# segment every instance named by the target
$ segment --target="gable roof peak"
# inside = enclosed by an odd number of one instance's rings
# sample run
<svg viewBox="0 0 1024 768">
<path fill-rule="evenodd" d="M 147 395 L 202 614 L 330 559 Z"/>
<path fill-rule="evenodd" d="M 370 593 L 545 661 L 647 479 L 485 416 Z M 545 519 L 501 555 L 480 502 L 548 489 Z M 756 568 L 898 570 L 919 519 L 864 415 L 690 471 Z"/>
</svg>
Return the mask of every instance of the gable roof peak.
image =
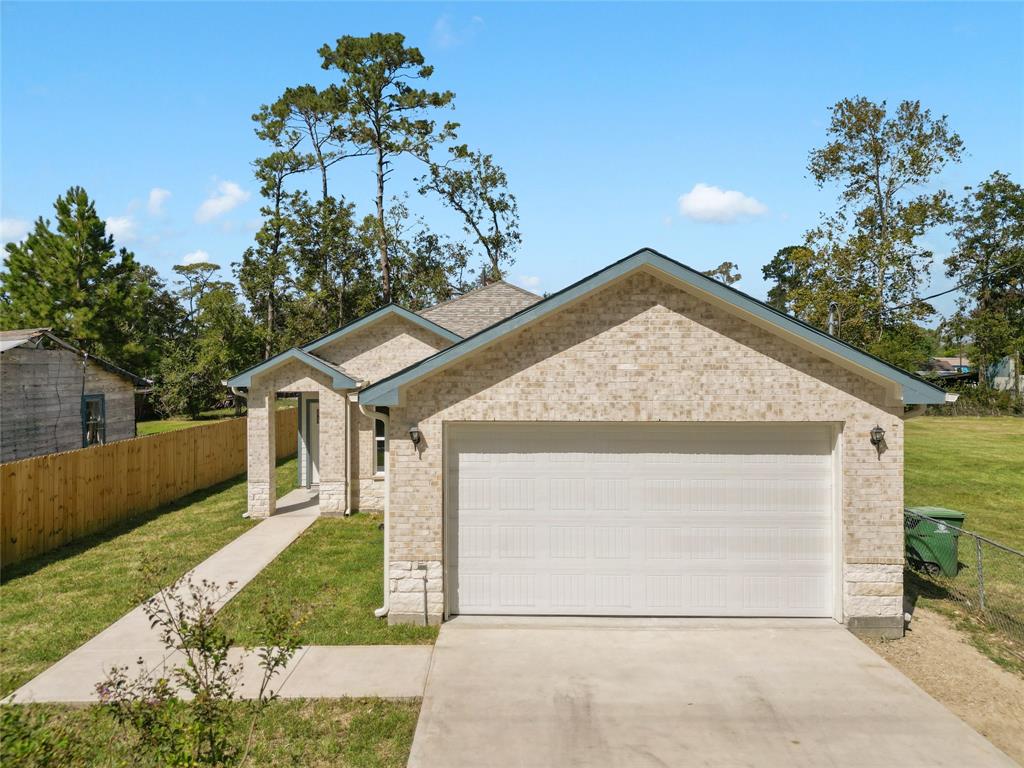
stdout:
<svg viewBox="0 0 1024 768">
<path fill-rule="evenodd" d="M 399 390 L 406 385 L 448 365 L 458 359 L 581 298 L 622 277 L 643 268 L 654 269 L 733 308 L 758 322 L 815 346 L 827 356 L 894 383 L 899 389 L 905 404 L 941 403 L 945 401 L 945 391 L 920 378 L 779 310 L 733 287 L 714 279 L 651 248 L 644 247 L 565 288 L 465 338 L 459 343 L 374 383 L 360 393 L 360 402 L 376 405 L 397 405 L 400 401 Z"/>
</svg>

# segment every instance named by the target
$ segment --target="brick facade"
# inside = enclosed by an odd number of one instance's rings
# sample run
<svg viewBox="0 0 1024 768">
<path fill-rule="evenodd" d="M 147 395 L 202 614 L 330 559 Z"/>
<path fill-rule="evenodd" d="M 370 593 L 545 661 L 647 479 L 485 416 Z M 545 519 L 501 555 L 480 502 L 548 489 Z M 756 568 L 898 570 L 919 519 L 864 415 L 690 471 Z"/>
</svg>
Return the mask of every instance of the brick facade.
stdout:
<svg viewBox="0 0 1024 768">
<path fill-rule="evenodd" d="M 843 617 L 889 625 L 901 615 L 902 581 L 903 410 L 883 385 L 861 376 L 648 272 L 636 272 L 406 388 L 402 406 L 391 408 L 390 458 L 391 621 L 439 621 L 442 615 L 443 442 L 446 423 L 465 421 L 728 421 L 824 422 L 841 425 L 843 583 Z M 879 457 L 868 436 L 877 423 L 886 430 L 885 450 Z M 416 449 L 407 437 L 409 426 L 417 425 L 424 437 Z"/>
<path fill-rule="evenodd" d="M 375 473 L 373 422 L 361 413 L 356 404 L 348 401 L 347 393 L 333 390 L 328 376 L 298 361 L 289 361 L 255 376 L 248 395 L 248 433 L 249 511 L 251 517 L 265 517 L 275 512 L 273 445 L 273 421 L 268 418 L 269 394 L 282 391 L 303 393 L 305 399 L 318 397 L 320 410 L 319 447 L 319 508 L 324 515 L 340 515 L 348 509 L 383 510 L 383 478 Z M 390 374 L 450 345 L 449 341 L 405 319 L 391 315 L 315 350 L 316 355 L 344 370 L 350 377 L 362 382 L 371 382 Z M 353 488 L 349 489 L 347 483 L 346 429 L 351 429 L 351 473 Z M 299 422 L 304 431 L 304 411 Z"/>
<path fill-rule="evenodd" d="M 362 382 L 374 382 L 451 345 L 451 342 L 416 324 L 396 316 L 389 316 L 317 349 L 316 355 L 342 368 L 353 378 Z M 353 509 L 379 511 L 383 509 L 383 476 L 376 474 L 375 460 L 374 425 L 371 419 L 363 415 L 354 402 L 350 407 L 350 419 L 352 427 L 352 474 L 355 490 L 353 501 Z M 321 430 L 321 445 L 328 440 L 334 441 L 334 435 L 327 436 Z"/>
</svg>

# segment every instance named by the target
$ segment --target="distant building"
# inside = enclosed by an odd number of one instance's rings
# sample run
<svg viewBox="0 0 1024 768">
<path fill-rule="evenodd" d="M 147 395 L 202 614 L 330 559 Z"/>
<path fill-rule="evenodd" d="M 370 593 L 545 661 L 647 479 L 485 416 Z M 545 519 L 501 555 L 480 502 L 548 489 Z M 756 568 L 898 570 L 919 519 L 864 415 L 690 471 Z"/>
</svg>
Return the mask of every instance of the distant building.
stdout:
<svg viewBox="0 0 1024 768">
<path fill-rule="evenodd" d="M 0 331 L 0 463 L 135 437 L 135 393 L 147 390 L 151 382 L 99 358 L 91 356 L 52 334 L 48 328 Z"/>
<path fill-rule="evenodd" d="M 933 371 L 942 373 L 946 372 L 957 373 L 967 373 L 971 371 L 972 367 L 969 359 L 963 356 L 949 356 L 945 357 L 934 357 L 929 360 Z"/>
<path fill-rule="evenodd" d="M 1024 371 L 1019 379 L 1017 376 L 1015 356 L 1009 354 L 988 368 L 988 379 L 994 389 L 1000 390 L 1013 391 L 1016 386 L 1023 395 L 1024 393 Z"/>
</svg>

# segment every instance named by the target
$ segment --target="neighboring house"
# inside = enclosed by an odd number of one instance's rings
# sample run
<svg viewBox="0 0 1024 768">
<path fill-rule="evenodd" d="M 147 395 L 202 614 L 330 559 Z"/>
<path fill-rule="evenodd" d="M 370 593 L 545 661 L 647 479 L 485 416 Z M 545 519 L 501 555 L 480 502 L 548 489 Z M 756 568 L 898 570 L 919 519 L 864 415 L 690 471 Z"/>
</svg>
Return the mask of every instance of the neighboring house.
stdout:
<svg viewBox="0 0 1024 768">
<path fill-rule="evenodd" d="M 1012 391 L 1016 389 L 1024 395 L 1024 376 L 1017 376 L 1016 355 L 1007 355 L 988 368 L 988 379 L 995 390 Z"/>
<path fill-rule="evenodd" d="M 104 360 L 87 354 L 52 334 L 48 328 L 0 331 L 0 463 L 135 437 L 135 393 L 148 387 L 152 383 Z"/>
<path fill-rule="evenodd" d="M 371 496 L 385 507 L 385 613 L 391 622 L 433 623 L 454 614 L 831 617 L 859 631 L 891 636 L 903 633 L 903 424 L 906 407 L 946 401 L 944 391 L 656 252 L 644 249 L 543 300 L 524 294 L 500 308 L 504 318 L 478 316 L 488 327 L 458 326 L 459 308 L 495 305 L 515 289 L 500 283 L 421 314 L 389 306 L 322 339 L 271 359 L 228 382 L 249 389 L 249 511 L 257 517 L 274 513 L 271 401 L 277 391 L 303 391 L 307 442 L 315 439 L 317 453 L 321 511 L 331 515 L 359 505 L 368 495 L 365 462 L 383 471 Z M 361 424 L 357 440 L 345 423 Z M 378 452 L 366 450 L 374 433 Z"/>
<path fill-rule="evenodd" d="M 956 373 L 967 373 L 971 371 L 971 365 L 968 358 L 961 356 L 949 356 L 945 357 L 935 357 L 931 358 L 931 369 L 939 372 L 950 371 Z"/>
<path fill-rule="evenodd" d="M 972 373 L 972 368 L 968 359 L 963 357 L 931 357 L 918 373 L 924 376 L 937 376 L 941 378 L 961 378 L 964 374 Z"/>
</svg>

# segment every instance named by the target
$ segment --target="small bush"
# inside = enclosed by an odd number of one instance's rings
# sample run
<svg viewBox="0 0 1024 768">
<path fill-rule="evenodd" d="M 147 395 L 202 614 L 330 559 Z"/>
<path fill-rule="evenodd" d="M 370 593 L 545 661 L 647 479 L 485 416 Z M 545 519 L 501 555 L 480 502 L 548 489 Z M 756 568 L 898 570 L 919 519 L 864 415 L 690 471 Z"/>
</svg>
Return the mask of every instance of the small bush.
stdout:
<svg viewBox="0 0 1024 768">
<path fill-rule="evenodd" d="M 185 577 L 142 605 L 153 628 L 158 631 L 166 650 L 181 652 L 185 664 L 172 670 L 169 677 L 153 676 L 140 659 L 135 676 L 125 666 L 113 668 L 104 681 L 95 686 L 102 705 L 140 751 L 163 766 L 232 766 L 245 762 L 259 717 L 277 693 L 269 688 L 272 679 L 283 670 L 299 647 L 293 618 L 270 602 L 261 607 L 263 629 L 259 638 L 266 643 L 255 651 L 262 674 L 257 697 L 247 712 L 248 724 L 238 718 L 243 711 L 233 705 L 241 682 L 242 665 L 228 662 L 232 641 L 215 619 L 216 608 L 227 599 L 235 584 L 231 583 L 225 589 L 205 580 L 197 584 Z M 177 698 L 180 691 L 189 694 L 186 702 Z"/>
<path fill-rule="evenodd" d="M 957 402 L 938 405 L 928 406 L 928 415 L 951 416 L 1015 416 L 1024 415 L 1024 400 L 1010 391 L 996 390 L 989 387 L 979 385 L 973 386 L 950 387 L 949 392 L 959 394 Z"/>
<path fill-rule="evenodd" d="M 43 711 L 22 705 L 8 705 L 0 707 L 0 765 L 24 768 L 45 768 L 49 766 L 72 766 L 80 763 L 83 750 L 79 736 L 62 722 Z"/>
</svg>

